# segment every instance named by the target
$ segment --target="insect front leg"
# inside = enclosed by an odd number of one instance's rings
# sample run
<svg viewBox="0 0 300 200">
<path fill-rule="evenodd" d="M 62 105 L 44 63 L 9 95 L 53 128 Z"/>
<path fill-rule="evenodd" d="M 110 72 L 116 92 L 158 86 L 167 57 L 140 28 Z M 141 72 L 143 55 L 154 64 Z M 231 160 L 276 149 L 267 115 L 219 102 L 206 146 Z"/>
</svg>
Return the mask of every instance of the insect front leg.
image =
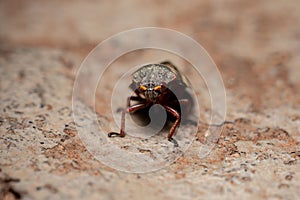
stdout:
<svg viewBox="0 0 300 200">
<path fill-rule="evenodd" d="M 148 105 L 148 103 L 144 102 L 146 103 L 142 103 L 127 107 L 127 109 L 123 110 L 122 113 L 121 124 L 121 128 L 119 133 L 117 132 L 112 132 L 108 133 L 108 137 L 116 136 L 123 137 L 126 135 L 125 130 L 125 114 L 128 113 L 132 113 L 139 110 L 147 107 Z"/>
<path fill-rule="evenodd" d="M 172 107 L 175 106 L 182 106 L 182 115 L 186 115 L 190 112 L 192 107 L 192 103 L 190 99 L 184 98 L 185 99 L 181 99 L 170 102 L 170 104 Z"/>
<path fill-rule="evenodd" d="M 127 107 L 130 107 L 131 106 L 130 102 L 133 101 L 145 102 L 146 100 L 143 98 L 139 96 L 131 96 L 127 98 Z"/>
<path fill-rule="evenodd" d="M 171 137 L 174 135 L 176 129 L 180 122 L 181 118 L 180 114 L 174 109 L 168 106 L 164 106 L 164 107 L 166 110 L 168 112 L 173 115 L 176 119 L 176 120 L 172 127 L 171 128 L 169 133 L 167 137 L 168 141 L 172 142 L 176 148 L 177 147 L 179 146 L 176 140 Z"/>
<path fill-rule="evenodd" d="M 128 109 L 131 105 L 131 101 L 137 101 L 141 103 L 144 103 L 146 100 L 140 96 L 140 92 L 136 89 L 134 92 L 137 96 L 131 96 L 127 98 L 126 108 L 127 107 Z M 123 108 L 119 108 L 118 107 L 117 112 L 119 112 L 123 111 Z"/>
</svg>

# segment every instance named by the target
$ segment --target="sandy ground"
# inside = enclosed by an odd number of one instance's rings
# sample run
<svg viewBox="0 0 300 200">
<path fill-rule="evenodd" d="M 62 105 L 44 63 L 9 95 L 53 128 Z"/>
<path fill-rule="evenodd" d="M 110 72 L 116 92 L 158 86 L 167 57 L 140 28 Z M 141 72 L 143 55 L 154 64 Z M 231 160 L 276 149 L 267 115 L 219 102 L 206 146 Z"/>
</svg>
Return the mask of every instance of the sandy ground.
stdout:
<svg viewBox="0 0 300 200">
<path fill-rule="evenodd" d="M 256 199 L 300 199 L 300 193 L 300 58 L 300 1 L 239 1 L 235 0 L 221 1 L 191 1 L 185 4 L 179 1 L 132 1 L 128 2 L 108 1 L 7 1 L 0 1 L 0 161 L 0 199 Z M 100 42 L 121 31 L 144 26 L 166 27 L 185 33 L 203 45 L 217 65 L 225 85 L 227 97 L 227 123 L 222 126 L 222 133 L 209 155 L 199 159 L 199 148 L 204 144 L 210 107 L 209 95 L 200 93 L 202 114 L 195 139 L 187 151 L 179 153 L 179 157 L 174 163 L 153 172 L 143 173 L 127 173 L 108 166 L 94 157 L 80 138 L 78 124 L 74 123 L 72 107 L 72 94 L 75 77 L 81 63 L 91 50 Z M 106 132 L 115 125 L 109 108 L 111 91 L 115 83 L 122 74 L 122 66 L 146 60 L 160 60 L 166 57 L 165 53 L 142 52 L 126 54 L 114 63 L 121 70 L 108 70 L 103 88 L 96 88 L 96 105 L 97 119 Z M 122 144 L 121 148 L 132 150 L 137 143 L 143 144 L 148 142 L 132 137 L 121 138 L 114 138 L 115 144 Z M 183 59 L 168 55 L 175 63 L 184 64 Z M 139 149 L 140 153 L 152 156 L 153 150 Z M 204 85 L 200 83 L 192 86 L 202 91 Z M 156 144 L 169 144 L 165 141 L 157 140 Z M 186 75 L 192 77 L 193 73 L 187 70 Z"/>
</svg>

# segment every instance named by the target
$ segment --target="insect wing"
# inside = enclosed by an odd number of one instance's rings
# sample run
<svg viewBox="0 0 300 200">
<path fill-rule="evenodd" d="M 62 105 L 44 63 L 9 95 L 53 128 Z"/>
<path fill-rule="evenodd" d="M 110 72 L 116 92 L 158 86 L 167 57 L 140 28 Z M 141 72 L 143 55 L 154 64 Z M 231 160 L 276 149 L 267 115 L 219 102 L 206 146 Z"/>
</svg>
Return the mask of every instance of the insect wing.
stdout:
<svg viewBox="0 0 300 200">
<path fill-rule="evenodd" d="M 162 64 L 168 67 L 172 72 L 176 74 L 176 77 L 177 83 L 186 87 L 191 87 L 191 84 L 189 80 L 182 74 L 181 74 L 177 68 L 178 67 L 175 67 L 172 63 L 168 61 L 164 61 L 164 62 L 159 63 Z"/>
</svg>

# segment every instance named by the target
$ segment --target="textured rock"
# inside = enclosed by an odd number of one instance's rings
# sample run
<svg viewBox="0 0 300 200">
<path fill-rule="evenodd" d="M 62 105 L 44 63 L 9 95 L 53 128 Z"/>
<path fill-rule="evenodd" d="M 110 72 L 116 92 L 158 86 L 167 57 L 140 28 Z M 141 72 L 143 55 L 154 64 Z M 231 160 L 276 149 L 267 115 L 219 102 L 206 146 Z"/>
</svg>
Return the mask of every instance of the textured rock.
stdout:
<svg viewBox="0 0 300 200">
<path fill-rule="evenodd" d="M 0 36 L 1 41 L 0 58 L 0 199 L 182 199 L 255 199 L 300 199 L 300 115 L 299 36 L 300 6 L 298 1 L 279 2 L 267 1 L 248 2 L 234 1 L 225 2 L 221 1 L 194 2 L 189 5 L 168 2 L 162 5 L 149 2 L 145 5 L 140 3 L 111 5 L 107 3 L 88 2 L 75 4 L 64 0 L 61 4 L 55 1 L 39 3 L 30 1 L 20 4 L 16 1 L 1 1 Z M 223 125 L 222 133 L 214 148 L 207 157 L 199 159 L 199 151 L 207 133 L 207 120 L 210 107 L 209 96 L 205 91 L 205 85 L 199 85 L 202 96 L 201 124 L 199 123 L 197 136 L 189 149 L 173 164 L 155 172 L 135 174 L 121 172 L 106 166 L 92 155 L 81 140 L 72 117 L 72 92 L 76 71 L 89 50 L 101 40 L 118 31 L 138 25 L 163 26 L 176 29 L 189 34 L 204 45 L 218 65 L 226 87 L 227 97 L 227 122 Z M 111 113 L 108 109 L 110 92 L 114 83 L 106 80 L 104 89 L 97 90 L 96 97 L 98 101 L 96 105 L 99 123 L 108 130 L 114 123 Z M 142 51 L 123 56 L 112 65 L 126 66 L 130 60 L 141 59 L 152 59 L 151 55 Z M 114 138 L 117 143 L 125 143 L 124 148 L 134 148 L 130 145 L 138 142 L 133 136 L 124 138 Z M 122 74 L 108 70 L 107 80 L 117 80 Z M 119 13 L 119 20 L 111 22 L 107 19 L 115 15 L 112 11 Z M 132 9 L 141 17 L 132 21 L 127 19 L 133 19 Z M 147 149 L 138 149 L 147 155 L 152 153 Z M 187 64 L 183 61 L 174 57 L 175 63 Z M 159 60 L 166 54 L 162 53 L 154 58 Z M 193 73 L 188 70 L 184 72 L 192 77 Z M 143 12 L 143 6 L 150 6 Z M 23 8 L 19 13 L 19 5 Z M 63 10 L 70 5 L 69 10 Z M 112 27 L 108 31 L 105 27 Z"/>
</svg>

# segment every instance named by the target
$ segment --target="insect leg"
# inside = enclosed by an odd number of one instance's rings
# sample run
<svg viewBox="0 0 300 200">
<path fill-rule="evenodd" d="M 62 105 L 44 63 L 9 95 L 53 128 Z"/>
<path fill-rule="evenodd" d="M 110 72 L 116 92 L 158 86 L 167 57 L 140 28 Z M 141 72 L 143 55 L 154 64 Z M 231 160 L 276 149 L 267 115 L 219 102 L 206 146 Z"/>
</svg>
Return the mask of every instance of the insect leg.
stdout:
<svg viewBox="0 0 300 200">
<path fill-rule="evenodd" d="M 145 108 L 150 104 L 146 103 L 139 103 L 141 104 L 132 105 L 134 106 L 127 107 L 127 109 L 122 111 L 121 126 L 120 133 L 114 132 L 112 132 L 108 133 L 108 137 L 116 136 L 123 137 L 126 135 L 125 132 L 125 114 L 128 113 L 132 113 L 138 110 Z"/>
<path fill-rule="evenodd" d="M 190 99 L 181 99 L 179 100 L 178 100 L 170 102 L 170 105 L 173 106 L 179 105 L 183 105 L 183 109 L 181 115 L 181 120 L 185 123 L 191 124 L 193 125 L 197 125 L 197 122 L 193 121 L 195 120 L 188 119 L 185 115 L 189 114 L 192 108 L 192 103 Z"/>
<path fill-rule="evenodd" d="M 140 96 L 140 92 L 137 88 L 135 91 L 134 89 L 134 93 L 138 96 L 131 96 L 127 98 L 127 107 L 128 107 L 132 106 L 130 105 L 130 101 L 140 101 L 145 102 L 146 100 Z"/>
<path fill-rule="evenodd" d="M 172 141 L 170 142 L 174 143 L 175 147 L 178 147 L 178 144 L 176 140 L 171 137 L 174 135 L 176 129 L 180 122 L 181 118 L 180 114 L 174 109 L 168 106 L 164 106 L 164 107 L 166 110 L 168 112 L 173 115 L 176 119 L 176 120 L 172 127 L 171 128 L 169 133 L 167 137 L 168 141 Z"/>
<path fill-rule="evenodd" d="M 181 109 L 182 110 L 181 114 L 184 115 L 188 114 L 191 110 L 192 106 L 192 102 L 188 99 L 178 99 L 180 100 L 175 100 L 170 102 L 169 105 L 169 106 L 173 107 L 174 106 L 182 106 Z"/>
<path fill-rule="evenodd" d="M 131 96 L 127 98 L 127 107 L 128 107 L 132 106 L 130 104 L 131 101 L 136 101 L 145 102 L 146 100 L 139 96 Z"/>
<path fill-rule="evenodd" d="M 131 107 L 131 106 L 130 102 L 133 101 L 145 102 L 146 100 L 143 98 L 138 95 L 140 94 L 135 93 L 139 96 L 131 96 L 127 98 L 127 102 L 126 106 L 127 108 Z M 118 108 L 116 112 L 120 112 L 123 111 L 123 108 Z"/>
</svg>

